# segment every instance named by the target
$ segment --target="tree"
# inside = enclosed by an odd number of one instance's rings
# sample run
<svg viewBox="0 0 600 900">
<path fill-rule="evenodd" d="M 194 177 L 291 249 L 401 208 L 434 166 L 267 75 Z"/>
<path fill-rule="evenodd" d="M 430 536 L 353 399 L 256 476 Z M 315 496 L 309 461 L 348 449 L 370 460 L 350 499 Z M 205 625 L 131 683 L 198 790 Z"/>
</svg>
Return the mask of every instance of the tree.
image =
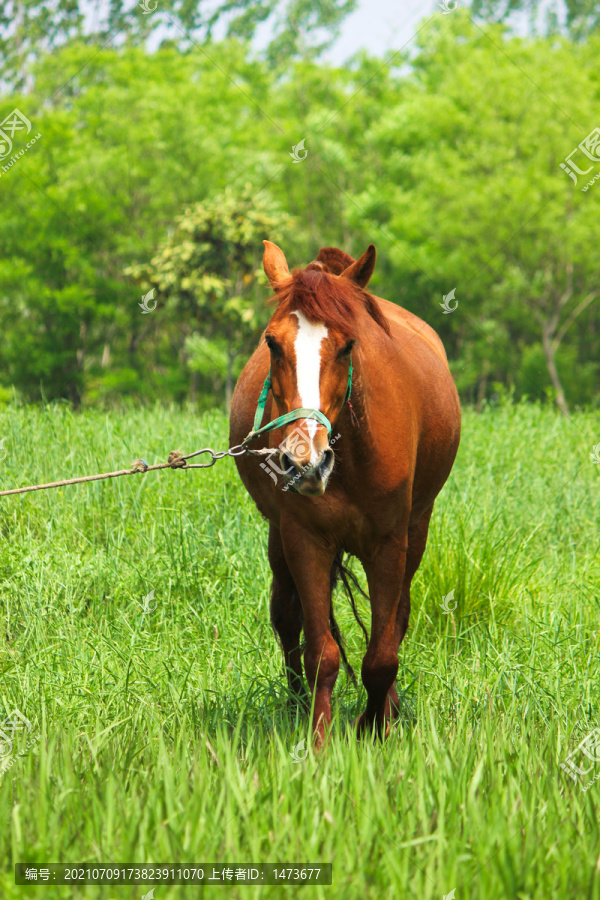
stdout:
<svg viewBox="0 0 600 900">
<path fill-rule="evenodd" d="M 165 312 L 178 321 L 189 337 L 197 338 L 187 342 L 188 353 L 192 350 L 208 355 L 201 339 L 224 343 L 226 356 L 225 395 L 226 409 L 230 407 L 233 385 L 234 363 L 238 355 L 246 356 L 251 351 L 264 324 L 263 299 L 266 284 L 261 267 L 262 239 L 283 240 L 291 222 L 264 193 L 258 199 L 249 184 L 243 192 L 236 194 L 230 189 L 185 211 L 177 220 L 175 230 L 148 265 L 134 266 L 130 271 L 146 294 L 156 289 L 156 301 L 165 303 Z"/>
<path fill-rule="evenodd" d="M 30 65 L 41 56 L 73 40 L 84 40 L 87 45 L 103 46 L 126 39 L 129 44 L 144 44 L 152 34 L 184 51 L 199 43 L 210 43 L 216 28 L 225 29 L 227 36 L 250 41 L 259 25 L 269 22 L 274 32 L 267 52 L 270 58 L 280 60 L 305 55 L 317 55 L 334 40 L 342 20 L 356 6 L 356 0 L 222 0 L 216 4 L 207 0 L 129 0 L 97 0 L 93 11 L 86 0 L 57 0 L 52 5 L 43 0 L 9 0 L 0 7 L 0 80 L 14 88 L 31 87 Z"/>
<path fill-rule="evenodd" d="M 534 30 L 542 29 L 549 35 L 565 32 L 574 40 L 582 40 L 598 30 L 600 26 L 600 6 L 596 0 L 556 0 L 549 4 L 543 0 L 473 0 L 472 9 L 476 16 L 501 22 L 507 22 L 515 13 L 522 12 L 527 14 Z"/>
<path fill-rule="evenodd" d="M 370 286 L 376 293 L 409 308 L 432 324 L 443 338 L 463 400 L 482 404 L 502 386 L 543 400 L 550 394 L 560 406 L 598 402 L 600 301 L 596 298 L 599 182 L 575 184 L 567 172 L 567 156 L 591 179 L 597 169 L 578 147 L 595 140 L 599 37 L 583 42 L 512 39 L 500 25 L 481 32 L 461 10 L 430 22 L 418 52 L 392 68 L 364 55 L 340 69 L 303 58 L 286 68 L 285 78 L 236 39 L 184 52 L 170 45 L 150 54 L 141 45 L 93 50 L 81 43 L 65 46 L 37 60 L 33 91 L 7 100 L 2 119 L 16 106 L 42 137 L 0 175 L 0 395 L 10 396 L 12 386 L 24 400 L 64 397 L 75 403 L 118 402 L 124 394 L 143 400 L 181 400 L 190 397 L 205 408 L 227 393 L 259 326 L 243 319 L 266 292 L 255 279 L 264 237 L 280 238 L 282 208 L 296 220 L 284 248 L 295 265 L 314 259 L 321 246 L 337 245 L 356 256 L 372 240 L 378 247 L 378 264 Z M 214 211 L 209 229 L 231 241 L 214 199 L 230 187 L 231 210 L 245 204 L 245 182 L 253 184 L 249 209 L 259 216 L 239 242 L 256 257 L 233 259 L 239 271 L 252 277 L 239 291 L 226 259 L 199 254 L 197 243 L 174 222 L 187 207 L 193 215 L 198 203 Z M 166 291 L 151 314 L 140 309 L 141 298 L 155 283 L 147 278 L 148 262 L 170 246 L 165 236 L 176 227 L 178 240 L 166 253 L 176 260 L 185 239 L 192 245 L 192 261 L 180 259 L 192 282 Z M 439 303 L 453 288 L 460 305 L 450 316 Z M 289 151 L 302 140 L 307 154 L 297 161 Z M 21 154 L 28 139 L 14 135 L 14 151 Z M 217 281 L 199 283 L 194 265 Z M 138 266 L 144 287 L 136 283 L 129 269 Z"/>
<path fill-rule="evenodd" d="M 592 147 L 596 120 L 595 100 L 600 84 L 597 65 L 598 39 L 576 47 L 565 41 L 508 39 L 501 25 L 488 30 L 491 41 L 459 11 L 428 30 L 402 99 L 372 131 L 367 140 L 387 162 L 387 177 L 395 186 L 382 195 L 372 190 L 359 200 L 360 208 L 378 218 L 395 241 L 391 250 L 397 271 L 404 272 L 413 294 L 405 304 L 421 315 L 423 298 L 428 298 L 429 321 L 438 324 L 452 350 L 468 342 L 483 342 L 490 362 L 477 377 L 493 381 L 494 370 L 513 383 L 526 349 L 536 342 L 542 349 L 547 369 L 529 382 L 528 393 L 543 396 L 550 385 L 559 408 L 568 412 L 561 358 L 570 358 L 568 343 L 580 319 L 598 314 L 597 263 L 593 249 L 600 238 L 600 190 L 583 192 L 584 182 L 573 183 L 559 165 L 591 132 Z M 455 288 L 459 306 L 451 316 L 439 310 L 442 295 Z M 598 372 L 598 352 L 593 357 Z"/>
<path fill-rule="evenodd" d="M 35 92 L 10 99 L 31 121 L 40 138 L 0 179 L 0 330 L 0 382 L 15 387 L 26 400 L 67 398 L 78 405 L 83 399 L 117 399 L 121 394 L 180 399 L 186 395 L 184 336 L 174 323 L 160 329 L 155 316 L 140 314 L 138 288 L 126 271 L 132 260 L 149 259 L 180 210 L 216 190 L 254 173 L 256 191 L 266 182 L 264 152 L 270 138 L 260 113 L 222 72 L 225 58 L 238 66 L 240 85 L 260 100 L 271 84 L 264 64 L 247 61 L 245 47 L 234 41 L 212 48 L 219 69 L 198 50 L 184 56 L 171 47 L 150 55 L 140 48 L 99 50 L 90 61 L 87 47 L 73 44 L 45 57 L 38 67 Z M 27 141 L 16 136 L 13 151 L 21 151 Z M 214 395 L 215 387 L 209 380 L 204 387 Z M 57 91 L 69 79 L 69 90 Z"/>
</svg>

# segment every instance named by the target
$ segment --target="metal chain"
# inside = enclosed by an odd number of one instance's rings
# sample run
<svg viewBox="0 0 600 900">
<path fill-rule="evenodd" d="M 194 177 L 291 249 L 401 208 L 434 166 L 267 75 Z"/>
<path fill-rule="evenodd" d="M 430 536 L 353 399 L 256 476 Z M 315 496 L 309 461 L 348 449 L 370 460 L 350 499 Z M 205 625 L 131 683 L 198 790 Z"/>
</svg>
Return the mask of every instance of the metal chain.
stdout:
<svg viewBox="0 0 600 900">
<path fill-rule="evenodd" d="M 208 468 L 213 466 L 217 460 L 228 456 L 237 457 L 251 451 L 243 443 L 232 447 L 224 451 L 216 451 L 210 448 L 204 448 L 182 457 L 185 462 L 183 468 Z M 187 460 L 205 453 L 210 453 L 212 458 L 211 461 L 205 464 L 194 464 L 188 465 Z"/>
</svg>

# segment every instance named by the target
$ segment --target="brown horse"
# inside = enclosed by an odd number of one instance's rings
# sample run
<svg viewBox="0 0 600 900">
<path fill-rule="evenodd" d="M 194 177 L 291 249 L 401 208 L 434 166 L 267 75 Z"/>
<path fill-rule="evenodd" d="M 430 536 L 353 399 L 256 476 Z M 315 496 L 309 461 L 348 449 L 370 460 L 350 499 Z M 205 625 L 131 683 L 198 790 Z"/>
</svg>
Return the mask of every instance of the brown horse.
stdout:
<svg viewBox="0 0 600 900">
<path fill-rule="evenodd" d="M 307 702 L 302 678 L 301 631 L 305 633 L 304 665 L 314 701 L 313 728 L 317 742 L 321 742 L 331 721 L 331 696 L 339 669 L 340 649 L 332 631 L 332 573 L 343 551 L 358 557 L 366 572 L 371 605 L 371 633 L 361 672 L 368 698 L 366 708 L 358 721 L 358 734 L 374 728 L 382 735 L 398 711 L 397 676 L 399 646 L 408 628 L 411 582 L 424 553 L 434 500 L 450 474 L 460 440 L 460 406 L 442 343 L 432 328 L 408 311 L 365 290 L 375 265 L 375 249 L 372 244 L 358 261 L 335 248 L 322 248 L 315 262 L 290 274 L 283 251 L 266 240 L 263 265 L 278 304 L 258 347 L 243 370 L 233 396 L 229 442 L 240 445 L 246 437 L 263 454 L 236 457 L 240 477 L 261 513 L 270 521 L 268 555 L 272 570 L 271 621 L 282 645 L 292 696 Z M 257 407 L 266 424 L 281 416 L 284 421 L 270 431 L 252 425 Z M 334 428 L 336 461 L 330 442 L 330 427 Z"/>
</svg>

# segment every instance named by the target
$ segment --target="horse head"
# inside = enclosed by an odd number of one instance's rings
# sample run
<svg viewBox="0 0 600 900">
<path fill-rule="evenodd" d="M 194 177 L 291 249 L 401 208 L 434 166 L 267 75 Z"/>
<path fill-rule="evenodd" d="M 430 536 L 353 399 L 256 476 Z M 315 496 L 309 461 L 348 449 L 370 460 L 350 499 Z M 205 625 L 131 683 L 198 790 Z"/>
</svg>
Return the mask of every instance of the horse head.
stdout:
<svg viewBox="0 0 600 900">
<path fill-rule="evenodd" d="M 270 241 L 264 241 L 265 248 L 263 262 L 265 272 L 275 293 L 277 308 L 265 332 L 265 340 L 270 352 L 272 393 L 281 415 L 314 409 L 323 415 L 332 428 L 350 392 L 352 371 L 352 351 L 359 340 L 355 318 L 349 314 L 354 304 L 362 302 L 362 290 L 369 281 L 375 265 L 375 249 L 372 244 L 357 262 L 344 253 L 341 262 L 334 247 L 321 251 L 317 261 L 291 274 L 282 250 Z M 296 492 L 308 496 L 319 496 L 324 493 L 334 465 L 334 452 L 329 443 L 331 432 L 320 418 L 302 417 L 293 419 L 282 426 L 284 438 L 280 445 L 280 460 L 282 467 L 292 478 Z"/>
</svg>

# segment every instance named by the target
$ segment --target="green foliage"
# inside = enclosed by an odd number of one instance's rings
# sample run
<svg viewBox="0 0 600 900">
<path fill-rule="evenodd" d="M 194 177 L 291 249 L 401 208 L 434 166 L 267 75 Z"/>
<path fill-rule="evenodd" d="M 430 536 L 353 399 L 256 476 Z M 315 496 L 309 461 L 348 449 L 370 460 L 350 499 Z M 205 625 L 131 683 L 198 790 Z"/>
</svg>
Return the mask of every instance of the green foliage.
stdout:
<svg viewBox="0 0 600 900">
<path fill-rule="evenodd" d="M 475 15 L 488 19 L 492 18 L 501 21 L 509 21 L 517 13 L 526 13 L 531 30 L 553 35 L 567 32 L 574 40 L 583 40 L 600 28 L 600 7 L 597 0 L 553 0 L 549 3 L 541 0 L 473 0 L 471 9 Z"/>
<path fill-rule="evenodd" d="M 148 265 L 133 266 L 129 271 L 144 292 L 157 290 L 156 303 L 165 302 L 164 314 L 179 323 L 179 329 L 189 328 L 193 331 L 186 340 L 185 349 L 192 352 L 191 367 L 196 371 L 201 370 L 197 363 L 199 355 L 211 356 L 203 346 L 203 339 L 221 340 L 225 343 L 227 405 L 231 398 L 233 365 L 236 358 L 250 354 L 264 325 L 265 311 L 261 296 L 265 291 L 266 279 L 262 271 L 262 240 L 266 237 L 283 242 L 290 227 L 289 218 L 279 211 L 267 193 L 256 197 L 252 186 L 235 193 L 230 189 L 188 210 L 177 219 L 175 230 Z"/>
<path fill-rule="evenodd" d="M 57 0 L 51 4 L 37 0 L 7 0 L 0 8 L 0 80 L 19 89 L 30 82 L 28 70 L 31 60 L 75 40 L 84 40 L 88 47 L 103 47 L 118 34 L 130 44 L 145 45 L 151 37 L 159 38 L 162 46 L 175 46 L 184 53 L 197 43 L 211 42 L 215 29 L 225 30 L 226 36 L 250 41 L 259 26 L 268 23 L 272 31 L 271 41 L 267 49 L 267 57 L 284 63 L 297 56 L 318 56 L 336 37 L 341 22 L 356 5 L 356 0 L 221 0 L 215 3 L 202 0 L 97 0 L 93 14 L 86 0 Z"/>
<path fill-rule="evenodd" d="M 425 33 L 404 98 L 369 134 L 374 155 L 386 157 L 388 187 L 381 197 L 374 177 L 357 204 L 395 239 L 390 250 L 399 281 L 408 282 L 400 301 L 422 315 L 422 296 L 439 297 L 455 287 L 459 306 L 453 315 L 443 315 L 438 303 L 427 305 L 425 318 L 439 330 L 461 374 L 463 396 L 485 389 L 491 378 L 516 383 L 526 394 L 555 393 L 561 406 L 568 353 L 564 345 L 579 340 L 576 324 L 580 314 L 595 331 L 600 323 L 600 296 L 596 284 L 596 266 L 591 248 L 599 238 L 600 192 L 581 193 L 561 170 L 559 164 L 595 124 L 593 100 L 600 88 L 597 65 L 598 41 L 579 48 L 565 42 L 506 40 L 502 27 L 488 28 L 486 35 L 459 11 L 449 22 L 435 23 Z M 533 342 L 544 347 L 545 365 L 527 387 L 521 362 Z M 595 390 L 583 379 L 572 392 L 572 378 L 566 393 L 579 402 L 592 402 Z M 586 358 L 599 375 L 596 351 Z M 553 363 L 561 370 L 554 378 Z"/>
<path fill-rule="evenodd" d="M 152 317 L 140 315 L 140 292 L 125 271 L 134 259 L 151 258 L 166 230 L 191 196 L 204 197 L 219 180 L 225 187 L 226 171 L 239 170 L 242 157 L 253 162 L 254 154 L 243 146 L 244 139 L 259 131 L 259 123 L 244 123 L 244 97 L 202 53 L 183 58 L 171 48 L 151 57 L 140 50 L 97 52 L 92 62 L 85 46 L 74 46 L 44 60 L 37 77 L 39 93 L 12 100 L 26 109 L 43 138 L 0 181 L 0 195 L 6 212 L 0 224 L 0 327 L 10 339 L 0 347 L 3 383 L 16 385 L 25 399 L 65 397 L 76 401 L 84 382 L 92 398 L 116 397 L 125 385 L 116 373 L 137 370 L 140 396 L 183 397 L 189 392 L 184 381 L 175 393 L 169 393 L 170 372 L 178 373 L 177 354 L 186 337 L 175 328 L 160 334 Z M 246 62 L 242 48 L 236 44 L 213 51 L 213 59 Z M 202 111 L 197 116 L 181 117 L 180 108 Z M 217 110 L 213 98 L 220 92 L 222 106 Z M 56 96 L 53 105 L 44 101 L 45 96 Z M 29 352 L 20 352 L 25 339 Z M 60 92 L 68 78 L 68 90 Z M 214 395 L 212 383 L 206 392 Z"/>
<path fill-rule="evenodd" d="M 598 403 L 600 308 L 593 248 L 598 241 L 600 188 L 575 186 L 559 165 L 596 125 L 599 38 L 584 43 L 510 38 L 500 26 L 478 29 L 461 9 L 436 18 L 426 28 L 409 63 L 399 54 L 394 69 L 364 55 L 342 69 L 306 59 L 281 67 L 256 58 L 237 40 L 183 50 L 168 45 L 151 54 L 136 46 L 94 49 L 77 42 L 38 59 L 31 91 L 6 101 L 26 114 L 42 138 L 0 177 L 0 330 L 0 385 L 26 401 L 67 397 L 72 403 L 118 402 L 122 392 L 148 401 L 191 398 L 206 407 L 220 402 L 269 313 L 260 303 L 269 293 L 256 277 L 264 237 L 281 241 L 292 266 L 308 263 L 322 246 L 337 245 L 356 256 L 373 240 L 379 252 L 372 291 L 414 311 L 437 329 L 443 339 L 463 398 L 481 405 L 501 388 L 520 396 L 555 399 L 562 408 Z M 204 224 L 190 221 L 191 239 L 182 225 L 186 210 L 212 209 L 210 231 L 228 244 L 223 253 L 201 247 Z M 144 316 L 139 306 L 143 292 L 162 281 L 166 290 L 155 311 Z M 450 316 L 440 310 L 441 298 L 454 289 L 460 305 Z M 307 155 L 299 164 L 290 159 L 292 148 L 303 140 Z M 294 219 L 294 228 L 285 232 L 281 209 Z M 229 209 L 248 211 L 229 225 Z M 232 252 L 238 237 L 245 249 Z"/>
</svg>

